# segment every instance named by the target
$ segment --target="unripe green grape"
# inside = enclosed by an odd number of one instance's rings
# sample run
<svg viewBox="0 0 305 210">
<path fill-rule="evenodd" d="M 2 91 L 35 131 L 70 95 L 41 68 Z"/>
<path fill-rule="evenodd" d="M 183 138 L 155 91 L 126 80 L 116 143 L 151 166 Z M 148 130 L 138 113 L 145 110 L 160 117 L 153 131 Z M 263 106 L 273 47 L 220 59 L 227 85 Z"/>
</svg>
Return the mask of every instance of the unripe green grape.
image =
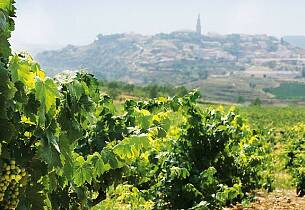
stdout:
<svg viewBox="0 0 305 210">
<path fill-rule="evenodd" d="M 4 176 L 6 178 L 4 179 L 8 181 L 10 178 L 11 177 L 7 174 Z"/>
<path fill-rule="evenodd" d="M 16 175 L 15 179 L 17 182 L 21 180 L 22 176 L 18 175 Z"/>
<path fill-rule="evenodd" d="M 19 201 L 18 196 L 19 198 L 19 190 L 24 186 L 19 182 L 23 177 L 27 176 L 27 171 L 23 168 L 21 168 L 17 165 L 15 160 L 11 160 L 8 165 L 7 163 L 3 164 L 2 170 L 0 167 L 0 209 L 15 209 L 17 206 Z"/>
</svg>

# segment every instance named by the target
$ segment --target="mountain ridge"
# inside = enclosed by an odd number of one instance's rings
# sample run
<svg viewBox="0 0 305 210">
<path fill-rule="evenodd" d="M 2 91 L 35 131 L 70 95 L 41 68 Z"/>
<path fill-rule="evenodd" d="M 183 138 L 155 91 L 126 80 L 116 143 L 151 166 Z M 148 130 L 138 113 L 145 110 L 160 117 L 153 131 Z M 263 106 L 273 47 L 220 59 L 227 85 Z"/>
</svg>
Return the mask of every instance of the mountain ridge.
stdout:
<svg viewBox="0 0 305 210">
<path fill-rule="evenodd" d="M 170 33 L 161 33 L 154 35 L 128 34 L 98 35 L 96 40 L 89 45 L 81 46 L 76 46 L 70 45 L 59 50 L 42 52 L 37 55 L 37 59 L 51 76 L 65 69 L 76 70 L 83 68 L 103 79 L 112 80 L 119 80 L 131 83 L 141 84 L 150 82 L 180 84 L 186 83 L 198 79 L 204 79 L 210 74 L 223 74 L 227 72 L 238 71 L 244 70 L 250 66 L 256 65 L 267 66 L 272 64 L 274 70 L 291 70 L 297 68 L 296 65 L 285 62 L 280 62 L 272 63 L 273 59 L 297 58 L 299 56 L 305 56 L 305 50 L 293 46 L 287 42 L 271 36 L 263 35 L 254 35 L 236 34 L 222 35 L 210 34 L 203 36 L 191 31 L 177 31 Z"/>
</svg>

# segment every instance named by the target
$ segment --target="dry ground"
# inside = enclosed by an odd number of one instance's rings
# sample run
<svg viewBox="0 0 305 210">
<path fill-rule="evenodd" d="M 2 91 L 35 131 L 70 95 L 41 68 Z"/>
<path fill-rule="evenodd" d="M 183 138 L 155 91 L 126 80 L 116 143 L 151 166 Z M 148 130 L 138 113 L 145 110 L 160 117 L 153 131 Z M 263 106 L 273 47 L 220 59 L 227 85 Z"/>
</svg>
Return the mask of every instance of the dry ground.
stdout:
<svg viewBox="0 0 305 210">
<path fill-rule="evenodd" d="M 250 205 L 251 206 L 246 208 L 241 205 L 237 205 L 231 208 L 227 208 L 227 209 L 234 210 L 305 210 L 305 197 L 301 198 L 296 196 L 296 192 L 292 190 L 288 190 L 284 189 L 286 190 L 277 190 L 271 193 L 263 192 L 258 192 L 256 196 L 256 201 L 250 204 Z"/>
</svg>

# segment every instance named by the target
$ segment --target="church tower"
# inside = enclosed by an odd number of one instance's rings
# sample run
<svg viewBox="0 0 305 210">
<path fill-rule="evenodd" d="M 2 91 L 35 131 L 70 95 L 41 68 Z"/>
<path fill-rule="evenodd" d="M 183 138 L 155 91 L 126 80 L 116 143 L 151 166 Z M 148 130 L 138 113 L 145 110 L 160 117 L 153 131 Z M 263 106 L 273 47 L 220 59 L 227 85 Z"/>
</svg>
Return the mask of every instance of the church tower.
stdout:
<svg viewBox="0 0 305 210">
<path fill-rule="evenodd" d="M 201 24 L 200 15 L 199 13 L 197 20 L 196 29 L 196 33 L 201 36 L 201 32 L 202 34 L 201 29 Z"/>
</svg>

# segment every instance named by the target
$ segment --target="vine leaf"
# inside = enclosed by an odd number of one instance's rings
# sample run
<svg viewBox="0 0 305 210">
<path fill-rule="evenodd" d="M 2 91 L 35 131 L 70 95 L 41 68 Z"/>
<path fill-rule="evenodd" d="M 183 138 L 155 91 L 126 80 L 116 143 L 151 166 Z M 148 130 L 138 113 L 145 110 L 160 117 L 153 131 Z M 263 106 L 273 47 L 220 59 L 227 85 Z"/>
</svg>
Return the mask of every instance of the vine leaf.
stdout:
<svg viewBox="0 0 305 210">
<path fill-rule="evenodd" d="M 8 25 L 7 20 L 5 15 L 1 10 L 0 13 L 0 30 L 5 31 Z M 0 3 L 1 4 L 1 0 Z M 0 7 L 1 9 L 1 6 Z"/>
<path fill-rule="evenodd" d="M 137 110 L 137 116 L 136 121 L 137 119 L 137 124 L 139 124 L 140 128 L 144 129 L 145 130 L 149 128 L 152 124 L 153 120 L 153 115 L 151 115 L 151 113 L 147 110 Z"/>
<path fill-rule="evenodd" d="M 96 159 L 94 166 L 94 171 L 96 176 L 99 176 L 104 173 L 106 168 L 105 169 L 105 165 L 102 159 L 100 157 Z"/>
<path fill-rule="evenodd" d="M 122 142 L 117 145 L 113 148 L 113 152 L 122 159 L 125 160 L 133 159 L 139 156 L 141 151 L 146 150 L 150 147 L 148 136 L 144 134 L 137 136 L 132 136 L 123 140 Z"/>
<path fill-rule="evenodd" d="M 50 110 L 53 106 L 55 109 L 56 102 L 56 98 L 60 97 L 59 96 L 59 93 L 57 87 L 57 86 L 52 79 L 48 78 L 44 81 L 38 77 L 36 77 L 35 87 L 36 91 L 36 97 L 39 102 L 40 102 L 39 115 L 39 124 L 43 125 L 45 122 L 45 116 Z"/>
<path fill-rule="evenodd" d="M 35 86 L 36 92 L 36 96 L 38 100 L 39 100 L 41 104 L 45 109 L 46 113 L 47 113 L 56 102 L 56 98 L 59 97 L 59 93 L 57 87 L 57 86 L 52 79 L 48 78 L 44 81 L 38 77 L 37 76 Z"/>
<path fill-rule="evenodd" d="M 41 184 L 36 183 L 36 184 L 31 185 L 31 187 L 28 187 L 22 195 L 17 209 L 19 210 L 38 209 L 44 209 L 45 204 L 44 202 L 46 199 L 45 195 L 42 193 L 43 187 Z"/>
<path fill-rule="evenodd" d="M 92 181 L 92 169 L 90 164 L 86 161 L 85 161 L 84 157 L 80 156 L 78 156 L 75 160 L 75 166 L 74 181 L 77 186 L 81 186 L 82 185 L 86 182 L 91 183 Z"/>
<path fill-rule="evenodd" d="M 7 109 L 8 103 L 5 101 L 13 98 L 17 90 L 16 89 L 13 83 L 10 81 L 7 69 L 5 69 L 4 64 L 3 66 L 0 62 L 0 118 L 2 119 L 6 119 L 7 117 Z"/>
<path fill-rule="evenodd" d="M 55 148 L 54 146 L 42 141 L 42 144 L 39 149 L 39 155 L 43 161 L 44 160 L 49 166 L 49 168 L 58 167 L 56 166 L 61 166 L 60 154 L 58 152 Z"/>
<path fill-rule="evenodd" d="M 0 9 L 6 9 L 10 7 L 12 2 L 10 1 L 12 0 L 1 0 L 0 3 Z"/>
<path fill-rule="evenodd" d="M 15 55 L 11 57 L 9 68 L 11 72 L 13 82 L 20 81 L 25 85 L 27 89 L 32 90 L 35 86 L 35 78 L 36 76 L 44 80 L 45 76 L 45 75 L 43 71 L 41 71 L 39 65 L 33 61 L 33 59 L 28 55 L 27 54 L 25 58 L 21 58 L 17 55 Z"/>
<path fill-rule="evenodd" d="M 92 162 L 93 166 L 94 164 L 93 173 L 94 177 L 97 177 L 104 173 L 105 171 L 110 169 L 111 168 L 107 168 L 101 156 L 98 152 L 96 152 L 92 155 L 89 155 L 87 159 L 87 161 Z"/>
<path fill-rule="evenodd" d="M 60 134 L 59 141 L 61 154 L 64 159 L 63 174 L 65 176 L 69 179 L 72 179 L 73 177 L 73 171 L 74 165 L 73 161 L 72 156 L 74 145 L 66 134 L 62 134 L 61 136 Z"/>
<path fill-rule="evenodd" d="M 78 81 L 76 80 L 72 82 L 67 86 L 69 90 L 70 94 L 78 100 L 81 98 L 82 94 L 84 94 L 84 90 L 82 84 Z"/>
</svg>

